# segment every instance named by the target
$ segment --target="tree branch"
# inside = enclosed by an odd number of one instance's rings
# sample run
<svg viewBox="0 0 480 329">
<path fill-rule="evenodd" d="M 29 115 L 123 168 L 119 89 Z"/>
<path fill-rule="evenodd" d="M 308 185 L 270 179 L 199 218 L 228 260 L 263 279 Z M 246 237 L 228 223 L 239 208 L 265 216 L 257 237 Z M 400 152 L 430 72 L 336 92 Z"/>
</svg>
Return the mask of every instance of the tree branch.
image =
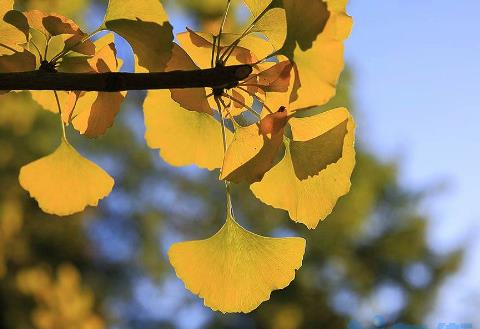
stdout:
<svg viewBox="0 0 480 329">
<path fill-rule="evenodd" d="M 234 85 L 248 77 L 252 71 L 251 65 L 235 65 L 202 70 L 186 71 L 178 71 L 151 73 L 122 73 L 118 72 L 106 73 L 69 73 L 37 71 L 10 73 L 0 73 L 0 90 L 51 90 L 74 91 L 91 91 L 114 92 L 132 90 L 167 89 L 178 89 L 203 87 L 224 88 Z"/>
</svg>

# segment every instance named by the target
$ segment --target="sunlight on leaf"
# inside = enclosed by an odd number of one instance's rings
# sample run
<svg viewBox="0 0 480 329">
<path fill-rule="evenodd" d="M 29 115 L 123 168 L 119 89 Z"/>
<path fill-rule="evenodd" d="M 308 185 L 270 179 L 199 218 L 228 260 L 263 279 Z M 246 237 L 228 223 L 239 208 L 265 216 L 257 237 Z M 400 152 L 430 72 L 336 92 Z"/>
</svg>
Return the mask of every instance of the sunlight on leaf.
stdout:
<svg viewBox="0 0 480 329">
<path fill-rule="evenodd" d="M 311 229 L 315 228 L 320 220 L 322 220 L 331 213 L 339 197 L 345 195 L 350 190 L 350 179 L 355 163 L 355 151 L 354 147 L 355 135 L 355 126 L 352 118 L 346 109 L 339 108 L 306 118 L 293 118 L 289 121 L 293 135 L 293 140 L 287 140 L 284 158 L 266 174 L 261 182 L 253 184 L 251 188 L 256 197 L 268 205 L 288 211 L 291 219 L 304 224 Z M 339 144 L 339 137 L 344 136 L 343 141 Z"/>
<path fill-rule="evenodd" d="M 53 113 L 58 113 L 58 107 L 53 91 L 48 90 L 44 91 L 34 91 L 30 91 L 30 92 L 34 101 L 44 109 Z M 63 107 L 61 108 L 68 107 L 65 105 L 69 104 L 69 92 L 59 91 L 57 93 L 60 103 Z"/>
<path fill-rule="evenodd" d="M 19 46 L 27 42 L 28 32 L 26 18 L 20 12 L 13 10 L 13 0 L 2 0 L 0 4 L 0 55 L 12 52 L 9 48 L 13 48 L 16 52 L 21 50 Z"/>
<path fill-rule="evenodd" d="M 267 116 L 260 124 L 255 124 L 245 127 L 240 127 L 236 129 L 233 140 L 229 146 L 226 152 L 221 175 L 221 179 L 237 183 L 245 182 L 249 184 L 260 181 L 265 173 L 273 167 L 275 158 L 277 157 L 280 147 L 283 141 L 283 129 L 287 122 L 286 116 L 286 112 L 280 113 L 283 118 L 271 119 L 276 113 L 271 116 Z"/>
<path fill-rule="evenodd" d="M 256 22 L 252 32 L 256 32 L 261 33 L 266 36 L 272 46 L 274 51 L 279 51 L 283 46 L 287 36 L 287 22 L 285 10 L 282 8 L 275 8 L 268 11 Z"/>
<path fill-rule="evenodd" d="M 184 108 L 188 110 L 204 113 L 213 114 L 213 111 L 208 102 L 205 88 L 187 88 L 185 89 L 171 89 L 171 98 L 174 100 Z M 166 71 L 185 70 L 195 70 L 199 69 L 190 57 L 181 47 L 174 43 L 172 51 L 172 56 L 167 65 Z"/>
<path fill-rule="evenodd" d="M 304 51 L 312 47 L 312 43 L 323 30 L 330 16 L 330 12 L 328 10 L 327 3 L 322 0 L 283 0 L 284 6 L 287 14 L 288 34 L 286 46 L 286 52 L 292 52 L 297 45 Z"/>
<path fill-rule="evenodd" d="M 173 29 L 168 20 L 168 16 L 159 0 L 146 0 L 142 1 L 128 0 L 110 0 L 104 22 L 105 25 L 108 29 L 117 33 L 127 40 L 132 47 L 135 55 L 136 72 L 160 72 L 164 70 L 170 58 L 171 54 L 173 38 Z"/>
<path fill-rule="evenodd" d="M 247 313 L 255 309 L 263 302 L 269 299 L 272 291 L 285 288 L 295 278 L 295 271 L 301 267 L 305 248 L 305 240 L 301 238 L 270 238 L 257 235 L 246 230 L 237 223 L 232 216 L 228 215 L 226 223 L 213 237 L 203 240 L 183 242 L 174 244 L 170 249 L 168 255 L 177 275 L 184 283 L 187 289 L 203 298 L 206 306 L 224 313 L 237 312 Z"/>
<path fill-rule="evenodd" d="M 79 110 L 79 112 L 72 121 L 74 128 L 87 137 L 94 138 L 105 134 L 107 130 L 113 126 L 116 116 L 120 110 L 120 107 L 124 100 L 125 96 L 125 92 L 107 93 L 109 92 L 101 92 L 97 93 L 93 93 L 95 96 L 93 103 L 91 101 L 93 97 L 81 97 L 77 102 L 75 111 Z M 82 108 L 87 109 L 82 111 Z"/>
<path fill-rule="evenodd" d="M 66 123 L 72 122 L 75 129 L 88 137 L 93 138 L 100 136 L 106 133 L 107 129 L 113 126 L 114 121 L 126 96 L 126 92 L 100 92 L 78 93 L 73 93 L 77 97 L 73 105 L 75 109 L 68 105 L 66 107 L 73 110 L 72 114 L 63 119 L 67 119 Z M 119 65 L 116 55 L 116 50 L 113 41 L 113 34 L 109 33 L 94 43 L 98 49 L 94 57 L 87 60 L 93 72 L 104 73 L 118 71 Z M 69 109 L 64 111 L 68 113 Z"/>
<path fill-rule="evenodd" d="M 254 17 L 258 17 L 272 2 L 272 0 L 244 0 L 245 3 Z"/>
<path fill-rule="evenodd" d="M 160 154 L 162 158 L 170 164 L 176 166 L 196 165 L 211 170 L 222 167 L 224 153 L 220 123 L 212 116 L 208 114 L 190 111 L 184 109 L 177 103 L 171 99 L 168 90 L 161 90 L 159 91 L 149 91 L 144 104 L 144 108 L 146 131 L 145 136 L 148 146 L 155 149 L 160 149 Z M 231 132 L 227 132 L 230 140 L 232 137 Z"/>
<path fill-rule="evenodd" d="M 111 191 L 115 181 L 102 169 L 97 165 L 80 155 L 69 143 L 62 139 L 60 146 L 51 154 L 33 162 L 21 168 L 19 176 L 20 185 L 29 192 L 31 196 L 37 200 L 40 207 L 44 212 L 61 216 L 65 216 L 80 212 L 84 210 L 86 206 L 96 206 L 99 200 L 107 196 Z"/>
<path fill-rule="evenodd" d="M 55 14 L 47 14 L 37 10 L 32 10 L 24 13 L 28 21 L 30 28 L 39 32 L 41 36 L 36 38 L 34 33 L 33 36 L 33 40 L 42 52 L 43 53 L 46 45 L 45 38 L 49 39 L 53 37 L 57 41 L 57 46 L 54 54 L 52 48 L 52 56 L 46 56 L 50 58 L 59 53 L 60 51 L 69 49 L 81 54 L 88 55 L 93 55 L 95 51 L 94 43 L 89 40 L 82 41 L 87 35 L 83 32 L 77 24 L 71 20 L 63 16 Z"/>
<path fill-rule="evenodd" d="M 348 0 L 328 0 L 327 3 L 330 14 L 327 22 L 323 30 L 309 48 L 304 50 L 305 47 L 296 47 L 293 53 L 293 59 L 295 63 L 295 70 L 296 80 L 290 110 L 297 110 L 325 104 L 336 94 L 336 87 L 341 73 L 344 67 L 344 48 L 343 41 L 347 38 L 350 33 L 352 25 L 352 19 L 346 14 L 345 7 Z M 308 42 L 305 46 L 310 46 Z"/>
</svg>

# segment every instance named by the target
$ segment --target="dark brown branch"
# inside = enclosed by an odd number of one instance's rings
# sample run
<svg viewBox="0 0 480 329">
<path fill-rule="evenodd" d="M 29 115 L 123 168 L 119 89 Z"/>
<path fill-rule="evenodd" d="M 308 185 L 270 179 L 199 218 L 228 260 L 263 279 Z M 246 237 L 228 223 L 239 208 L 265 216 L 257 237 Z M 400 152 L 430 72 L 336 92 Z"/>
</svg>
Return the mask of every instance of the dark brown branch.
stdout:
<svg viewBox="0 0 480 329">
<path fill-rule="evenodd" d="M 235 85 L 240 81 L 248 77 L 252 71 L 251 65 L 237 65 L 235 66 L 217 67 L 212 69 L 189 71 L 178 71 L 154 73 L 59 73 L 38 71 L 11 73 L 0 73 L 0 90 L 34 90 L 93 91 L 114 92 L 132 90 L 167 89 L 177 89 L 202 87 L 223 88 Z"/>
</svg>

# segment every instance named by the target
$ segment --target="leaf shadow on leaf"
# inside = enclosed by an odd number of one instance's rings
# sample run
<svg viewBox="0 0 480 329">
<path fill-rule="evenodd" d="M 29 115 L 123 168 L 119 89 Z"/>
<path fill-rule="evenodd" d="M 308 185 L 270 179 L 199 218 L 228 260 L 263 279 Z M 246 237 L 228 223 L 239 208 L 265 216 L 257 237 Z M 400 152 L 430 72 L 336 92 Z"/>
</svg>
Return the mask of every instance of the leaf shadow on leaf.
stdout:
<svg viewBox="0 0 480 329">
<path fill-rule="evenodd" d="M 26 38 L 30 37 L 29 36 L 29 27 L 28 20 L 24 14 L 16 10 L 11 10 L 7 12 L 3 18 L 3 21 L 13 26 L 25 34 Z"/>
<path fill-rule="evenodd" d="M 79 33 L 79 31 L 73 27 L 71 23 L 63 21 L 60 17 L 54 16 L 47 16 L 42 19 L 42 21 L 43 25 L 48 32 L 53 36 L 64 34 L 75 34 Z"/>
<path fill-rule="evenodd" d="M 327 132 L 317 137 L 305 142 L 295 141 L 291 141 L 290 147 L 292 158 L 292 162 L 295 174 L 299 180 L 304 180 L 317 175 L 329 165 L 335 163 L 342 158 L 344 141 L 347 134 L 347 128 L 348 120 L 345 120 Z"/>
<path fill-rule="evenodd" d="M 330 13 L 328 9 L 327 3 L 321 0 L 284 0 L 284 7 L 286 11 L 288 28 L 286 42 L 281 52 L 286 55 L 293 55 L 293 52 L 297 45 L 299 46 L 301 50 L 305 51 L 311 48 L 313 43 L 323 31 L 330 17 Z"/>
<path fill-rule="evenodd" d="M 283 134 L 279 134 L 270 139 L 265 136 L 262 136 L 263 140 L 263 144 L 261 148 L 255 156 L 244 164 L 242 165 L 225 177 L 226 180 L 236 183 L 240 183 L 244 182 L 250 184 L 261 181 L 266 172 L 268 171 L 280 161 L 279 155 L 282 142 Z"/>
<path fill-rule="evenodd" d="M 151 72 L 160 72 L 164 71 L 167 64 L 170 59 L 173 45 L 173 27 L 168 21 L 161 25 L 157 23 L 141 21 L 138 17 L 136 21 L 125 19 L 114 20 L 106 22 L 107 28 L 119 34 L 127 40 L 131 46 L 135 54 L 138 58 L 138 65 L 146 69 Z"/>
</svg>

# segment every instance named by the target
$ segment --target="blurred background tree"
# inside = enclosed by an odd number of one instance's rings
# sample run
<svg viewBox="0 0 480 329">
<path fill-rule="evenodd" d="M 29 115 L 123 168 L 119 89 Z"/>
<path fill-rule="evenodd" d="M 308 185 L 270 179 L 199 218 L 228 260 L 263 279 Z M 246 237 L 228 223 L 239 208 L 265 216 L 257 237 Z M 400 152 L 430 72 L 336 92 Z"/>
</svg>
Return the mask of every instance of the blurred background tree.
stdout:
<svg viewBox="0 0 480 329">
<path fill-rule="evenodd" d="M 371 319 L 378 314 L 386 316 L 390 322 L 419 323 L 427 315 L 442 279 L 455 271 L 461 259 L 462 251 L 440 257 L 430 250 L 426 241 L 426 223 L 419 210 L 419 202 L 428 191 L 410 191 L 400 186 L 395 164 L 381 162 L 358 142 L 358 162 L 352 181 L 352 191 L 339 202 L 333 214 L 313 232 L 290 221 L 285 213 L 272 209 L 256 200 L 245 185 L 235 188 L 234 203 L 238 220 L 264 235 L 299 235 L 309 239 L 304 264 L 293 283 L 286 289 L 274 292 L 271 299 L 248 315 L 221 315 L 203 307 L 201 301 L 185 290 L 168 263 L 166 253 L 171 242 L 207 237 L 217 230 L 224 217 L 224 191 L 216 179 L 218 172 L 210 173 L 193 168 L 172 168 L 159 159 L 157 152 L 147 149 L 143 139 L 143 119 L 141 109 L 144 93 L 130 93 L 116 124 L 105 136 L 93 142 L 73 135 L 73 142 L 82 152 L 101 164 L 116 179 L 115 191 L 96 209 L 90 209 L 82 215 L 62 219 L 43 214 L 18 184 L 17 177 L 21 166 L 46 154 L 55 148 L 59 133 L 57 118 L 40 109 L 26 91 L 0 96 L 0 328 L 67 328 L 61 321 L 68 320 L 69 328 L 265 328 L 285 329 L 306 328 L 346 328 L 350 319 Z M 199 26 L 212 31 L 223 11 L 225 0 L 183 0 L 167 2 L 166 7 L 190 17 Z M 103 10 L 105 1 L 16 0 L 19 9 L 36 8 L 64 14 L 86 22 L 94 9 Z M 343 75 L 336 98 L 318 111 L 337 106 L 355 107 L 350 100 L 351 73 L 347 71 Z"/>
</svg>

